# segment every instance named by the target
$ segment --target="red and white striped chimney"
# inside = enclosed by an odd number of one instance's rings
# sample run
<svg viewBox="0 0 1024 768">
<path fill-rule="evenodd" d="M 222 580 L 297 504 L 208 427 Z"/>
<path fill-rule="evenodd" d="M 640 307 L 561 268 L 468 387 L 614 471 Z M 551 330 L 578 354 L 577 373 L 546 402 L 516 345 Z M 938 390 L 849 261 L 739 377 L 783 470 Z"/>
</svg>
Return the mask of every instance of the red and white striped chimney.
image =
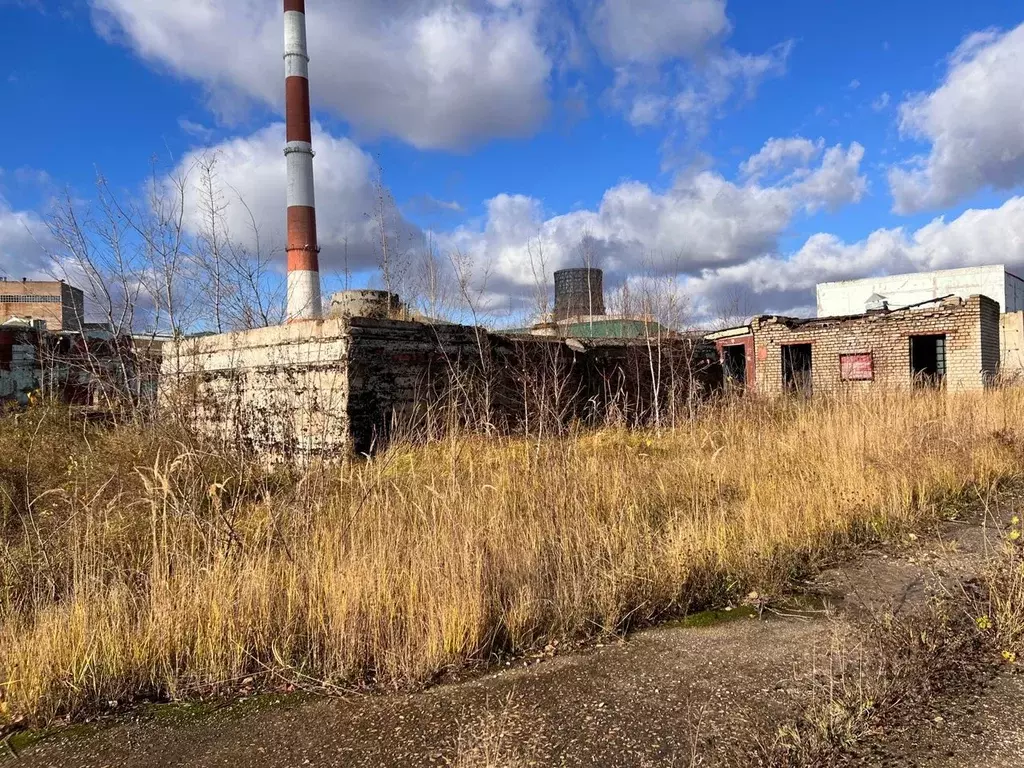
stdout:
<svg viewBox="0 0 1024 768">
<path fill-rule="evenodd" d="M 319 251 L 316 226 L 309 80 L 305 9 L 305 0 L 284 0 L 287 144 L 285 151 L 287 162 L 287 258 L 288 264 L 287 321 L 318 319 L 323 316 L 318 258 Z"/>
</svg>

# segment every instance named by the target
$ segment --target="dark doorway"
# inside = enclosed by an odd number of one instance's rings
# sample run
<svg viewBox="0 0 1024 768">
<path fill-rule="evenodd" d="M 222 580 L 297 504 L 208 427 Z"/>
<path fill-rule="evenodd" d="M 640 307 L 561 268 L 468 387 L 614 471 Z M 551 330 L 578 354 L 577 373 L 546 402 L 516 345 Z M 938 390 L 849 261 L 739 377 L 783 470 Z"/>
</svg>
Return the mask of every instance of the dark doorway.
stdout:
<svg viewBox="0 0 1024 768">
<path fill-rule="evenodd" d="M 784 390 L 809 396 L 812 391 L 812 344 L 789 344 L 782 346 L 783 382 Z"/>
<path fill-rule="evenodd" d="M 946 374 L 946 334 L 912 336 L 910 340 L 910 348 L 911 370 L 915 386 L 924 387 L 932 387 L 943 386 Z"/>
<path fill-rule="evenodd" d="M 734 344 L 723 348 L 722 359 L 726 382 L 730 388 L 742 389 L 746 388 L 747 362 L 746 344 Z"/>
</svg>

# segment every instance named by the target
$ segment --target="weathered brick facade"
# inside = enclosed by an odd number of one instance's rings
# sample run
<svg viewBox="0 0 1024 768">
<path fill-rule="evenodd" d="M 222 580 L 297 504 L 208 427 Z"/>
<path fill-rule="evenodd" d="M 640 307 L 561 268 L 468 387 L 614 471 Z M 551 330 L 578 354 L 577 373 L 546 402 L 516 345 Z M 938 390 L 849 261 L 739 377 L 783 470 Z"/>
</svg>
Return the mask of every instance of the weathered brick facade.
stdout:
<svg viewBox="0 0 1024 768">
<path fill-rule="evenodd" d="M 731 338 L 720 346 L 746 342 L 754 354 L 753 381 L 748 380 L 747 387 L 763 394 L 781 393 L 787 388 L 785 368 L 792 369 L 807 351 L 807 347 L 786 351 L 788 345 L 810 345 L 810 390 L 815 393 L 858 390 L 875 387 L 910 388 L 916 379 L 912 365 L 912 338 L 920 336 L 944 337 L 944 385 L 950 389 L 976 389 L 984 387 L 999 370 L 1000 348 L 1000 312 L 997 302 L 983 296 L 973 296 L 967 299 L 954 298 L 920 307 L 841 318 L 798 319 L 770 316 L 754 318 L 749 338 Z"/>
</svg>

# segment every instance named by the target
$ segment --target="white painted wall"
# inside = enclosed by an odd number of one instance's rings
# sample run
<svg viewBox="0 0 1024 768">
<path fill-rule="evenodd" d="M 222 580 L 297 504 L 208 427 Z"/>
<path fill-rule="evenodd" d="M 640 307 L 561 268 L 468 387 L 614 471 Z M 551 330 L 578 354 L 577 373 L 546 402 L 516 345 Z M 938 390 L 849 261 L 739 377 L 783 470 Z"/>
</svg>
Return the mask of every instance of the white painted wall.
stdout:
<svg viewBox="0 0 1024 768">
<path fill-rule="evenodd" d="M 984 295 L 998 302 L 1002 312 L 1024 310 L 1024 281 L 1006 272 L 1004 265 L 992 265 L 817 284 L 817 313 L 819 317 L 853 315 L 865 312 L 867 300 L 875 293 L 886 298 L 891 310 L 950 295 L 966 298 L 972 295 Z"/>
</svg>

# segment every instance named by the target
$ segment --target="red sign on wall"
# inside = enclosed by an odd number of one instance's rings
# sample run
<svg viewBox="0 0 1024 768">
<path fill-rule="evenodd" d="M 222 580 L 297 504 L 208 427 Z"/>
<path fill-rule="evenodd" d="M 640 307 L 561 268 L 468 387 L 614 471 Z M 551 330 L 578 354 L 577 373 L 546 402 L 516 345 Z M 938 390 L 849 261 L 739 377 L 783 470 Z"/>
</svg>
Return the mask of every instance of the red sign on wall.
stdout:
<svg viewBox="0 0 1024 768">
<path fill-rule="evenodd" d="M 873 380 L 873 357 L 871 352 L 866 353 L 846 354 L 840 354 L 841 379 L 845 381 L 868 381 Z"/>
</svg>

